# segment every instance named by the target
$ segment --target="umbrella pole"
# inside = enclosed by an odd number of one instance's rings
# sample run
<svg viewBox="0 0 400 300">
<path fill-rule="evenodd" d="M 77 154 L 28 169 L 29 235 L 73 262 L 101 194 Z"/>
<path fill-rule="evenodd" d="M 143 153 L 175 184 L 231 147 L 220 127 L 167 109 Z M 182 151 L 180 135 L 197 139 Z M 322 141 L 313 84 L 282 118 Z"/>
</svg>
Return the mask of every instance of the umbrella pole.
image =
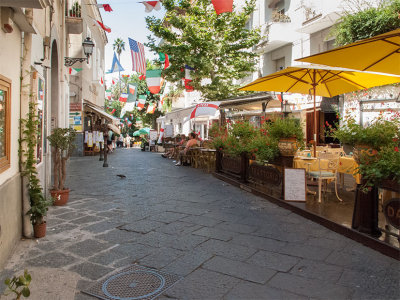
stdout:
<svg viewBox="0 0 400 300">
<path fill-rule="evenodd" d="M 313 90 L 314 108 L 314 129 L 313 127 L 314 135 L 314 157 L 316 157 L 317 136 L 317 124 L 316 107 L 316 70 L 314 70 L 313 73 Z"/>
</svg>

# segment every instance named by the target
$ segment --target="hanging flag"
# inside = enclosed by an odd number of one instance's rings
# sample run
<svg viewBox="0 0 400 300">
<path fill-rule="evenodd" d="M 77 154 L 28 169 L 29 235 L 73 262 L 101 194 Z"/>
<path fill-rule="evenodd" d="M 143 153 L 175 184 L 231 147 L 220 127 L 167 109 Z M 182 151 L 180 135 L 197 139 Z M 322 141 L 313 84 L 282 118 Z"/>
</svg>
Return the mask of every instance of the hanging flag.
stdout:
<svg viewBox="0 0 400 300">
<path fill-rule="evenodd" d="M 128 94 L 126 93 L 122 93 L 120 96 L 119 101 L 121 102 L 125 102 L 123 103 L 127 102 Z"/>
<path fill-rule="evenodd" d="M 112 85 L 115 85 L 115 82 L 113 78 L 112 81 Z"/>
<path fill-rule="evenodd" d="M 154 8 L 157 11 L 161 9 L 160 1 L 141 1 L 141 3 L 145 5 L 145 12 L 148 13 L 152 11 Z"/>
<path fill-rule="evenodd" d="M 111 90 L 106 90 L 105 95 L 108 100 L 111 100 Z"/>
<path fill-rule="evenodd" d="M 163 53 L 159 53 L 159 58 L 161 63 L 164 63 L 164 70 L 169 67 L 170 63 L 169 62 L 169 56 L 167 54 Z"/>
<path fill-rule="evenodd" d="M 279 101 L 282 102 L 283 102 L 283 99 L 282 94 L 278 94 L 276 95 Z"/>
<path fill-rule="evenodd" d="M 193 92 L 194 90 L 194 88 L 190 83 L 193 81 L 189 79 L 184 79 L 184 83 L 186 92 Z"/>
<path fill-rule="evenodd" d="M 140 75 L 139 78 L 139 80 L 145 80 L 146 78 L 146 76 L 144 75 Z"/>
<path fill-rule="evenodd" d="M 185 65 L 185 79 L 190 80 L 192 80 L 191 72 L 194 71 L 194 68 L 191 67 L 187 65 Z"/>
<path fill-rule="evenodd" d="M 140 43 L 128 37 L 132 58 L 132 70 L 142 74 L 146 74 L 146 65 L 144 48 L 143 44 Z"/>
<path fill-rule="evenodd" d="M 111 114 L 114 114 L 116 110 L 117 109 L 113 109 L 111 112 Z"/>
<path fill-rule="evenodd" d="M 162 70 L 160 69 L 156 69 L 158 70 L 148 70 L 146 73 L 146 80 L 149 91 L 153 94 L 156 94 L 160 92 L 161 88 L 161 74 Z"/>
<path fill-rule="evenodd" d="M 134 102 L 136 101 L 137 93 L 137 84 L 135 84 L 129 83 L 128 86 L 127 90 L 128 96 L 127 102 Z"/>
<path fill-rule="evenodd" d="M 139 95 L 138 99 L 137 108 L 138 110 L 142 110 L 143 109 L 146 102 L 146 100 L 147 96 L 145 95 Z"/>
<path fill-rule="evenodd" d="M 101 86 L 105 85 L 104 84 L 103 78 L 101 76 L 100 81 Z"/>
<path fill-rule="evenodd" d="M 211 0 L 212 3 L 217 14 L 218 15 L 222 13 L 228 12 L 232 12 L 233 8 L 233 0 Z"/>
<path fill-rule="evenodd" d="M 157 142 L 159 144 L 161 144 L 163 139 L 165 129 L 165 125 L 164 121 L 162 121 L 160 130 L 160 134 Z"/>
<path fill-rule="evenodd" d="M 94 4 L 99 8 L 104 8 L 105 11 L 109 12 L 113 11 L 110 5 L 108 4 Z"/>
<path fill-rule="evenodd" d="M 82 68 L 69 68 L 69 74 L 71 75 L 75 75 L 81 71 L 82 71 Z"/>
<path fill-rule="evenodd" d="M 147 114 L 154 114 L 154 113 L 156 109 L 156 105 L 153 103 L 152 103 L 148 105 L 147 110 Z"/>
<path fill-rule="evenodd" d="M 110 73 L 119 72 L 124 71 L 124 70 L 119 61 L 115 52 L 114 51 L 114 55 L 111 68 L 109 72 Z M 114 83 L 114 78 L 113 80 L 113 85 Z"/>
<path fill-rule="evenodd" d="M 105 31 L 109 33 L 111 33 L 111 28 L 108 27 L 101 22 L 96 20 L 96 21 L 101 28 Z"/>
</svg>

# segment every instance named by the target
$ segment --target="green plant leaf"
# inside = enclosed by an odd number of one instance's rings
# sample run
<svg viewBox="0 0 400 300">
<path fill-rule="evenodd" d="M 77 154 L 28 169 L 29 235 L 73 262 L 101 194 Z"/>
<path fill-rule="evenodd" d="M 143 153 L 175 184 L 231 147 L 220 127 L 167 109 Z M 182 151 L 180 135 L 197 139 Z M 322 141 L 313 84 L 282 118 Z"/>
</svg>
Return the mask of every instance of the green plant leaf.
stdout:
<svg viewBox="0 0 400 300">
<path fill-rule="evenodd" d="M 28 297 L 30 296 L 30 289 L 28 287 L 24 287 L 22 290 L 22 295 L 27 298 Z"/>
</svg>

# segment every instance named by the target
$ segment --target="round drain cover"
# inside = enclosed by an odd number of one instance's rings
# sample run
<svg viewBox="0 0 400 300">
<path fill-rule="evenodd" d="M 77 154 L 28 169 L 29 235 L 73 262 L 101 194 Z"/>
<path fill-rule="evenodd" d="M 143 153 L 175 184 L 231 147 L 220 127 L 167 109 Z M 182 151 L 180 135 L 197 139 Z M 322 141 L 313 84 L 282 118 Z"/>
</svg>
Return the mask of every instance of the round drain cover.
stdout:
<svg viewBox="0 0 400 300">
<path fill-rule="evenodd" d="M 135 270 L 117 274 L 112 276 L 103 283 L 102 288 L 103 293 L 111 299 L 126 300 L 131 300 L 149 298 L 159 293 L 164 288 L 166 280 L 161 274 L 151 270 Z"/>
</svg>

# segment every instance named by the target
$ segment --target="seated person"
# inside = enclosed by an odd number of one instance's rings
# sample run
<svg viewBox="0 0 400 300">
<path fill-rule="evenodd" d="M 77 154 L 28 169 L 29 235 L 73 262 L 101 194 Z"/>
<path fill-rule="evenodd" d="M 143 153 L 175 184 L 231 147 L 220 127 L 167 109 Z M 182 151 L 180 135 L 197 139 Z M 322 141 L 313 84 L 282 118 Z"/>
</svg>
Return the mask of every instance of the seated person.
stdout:
<svg viewBox="0 0 400 300">
<path fill-rule="evenodd" d="M 193 147 L 196 147 L 198 142 L 197 139 L 196 134 L 192 132 L 192 133 L 189 134 L 189 139 L 187 143 L 186 144 L 185 148 L 183 150 L 179 151 L 179 160 L 176 166 L 178 166 L 182 165 L 182 161 L 184 156 L 186 155 L 188 150 Z"/>
<path fill-rule="evenodd" d="M 186 138 L 184 134 L 183 134 L 179 136 L 180 140 L 177 144 L 179 146 L 170 148 L 163 154 L 162 153 L 162 157 L 167 158 L 172 158 L 177 154 L 178 148 L 181 148 L 184 144 L 186 140 Z"/>
</svg>

